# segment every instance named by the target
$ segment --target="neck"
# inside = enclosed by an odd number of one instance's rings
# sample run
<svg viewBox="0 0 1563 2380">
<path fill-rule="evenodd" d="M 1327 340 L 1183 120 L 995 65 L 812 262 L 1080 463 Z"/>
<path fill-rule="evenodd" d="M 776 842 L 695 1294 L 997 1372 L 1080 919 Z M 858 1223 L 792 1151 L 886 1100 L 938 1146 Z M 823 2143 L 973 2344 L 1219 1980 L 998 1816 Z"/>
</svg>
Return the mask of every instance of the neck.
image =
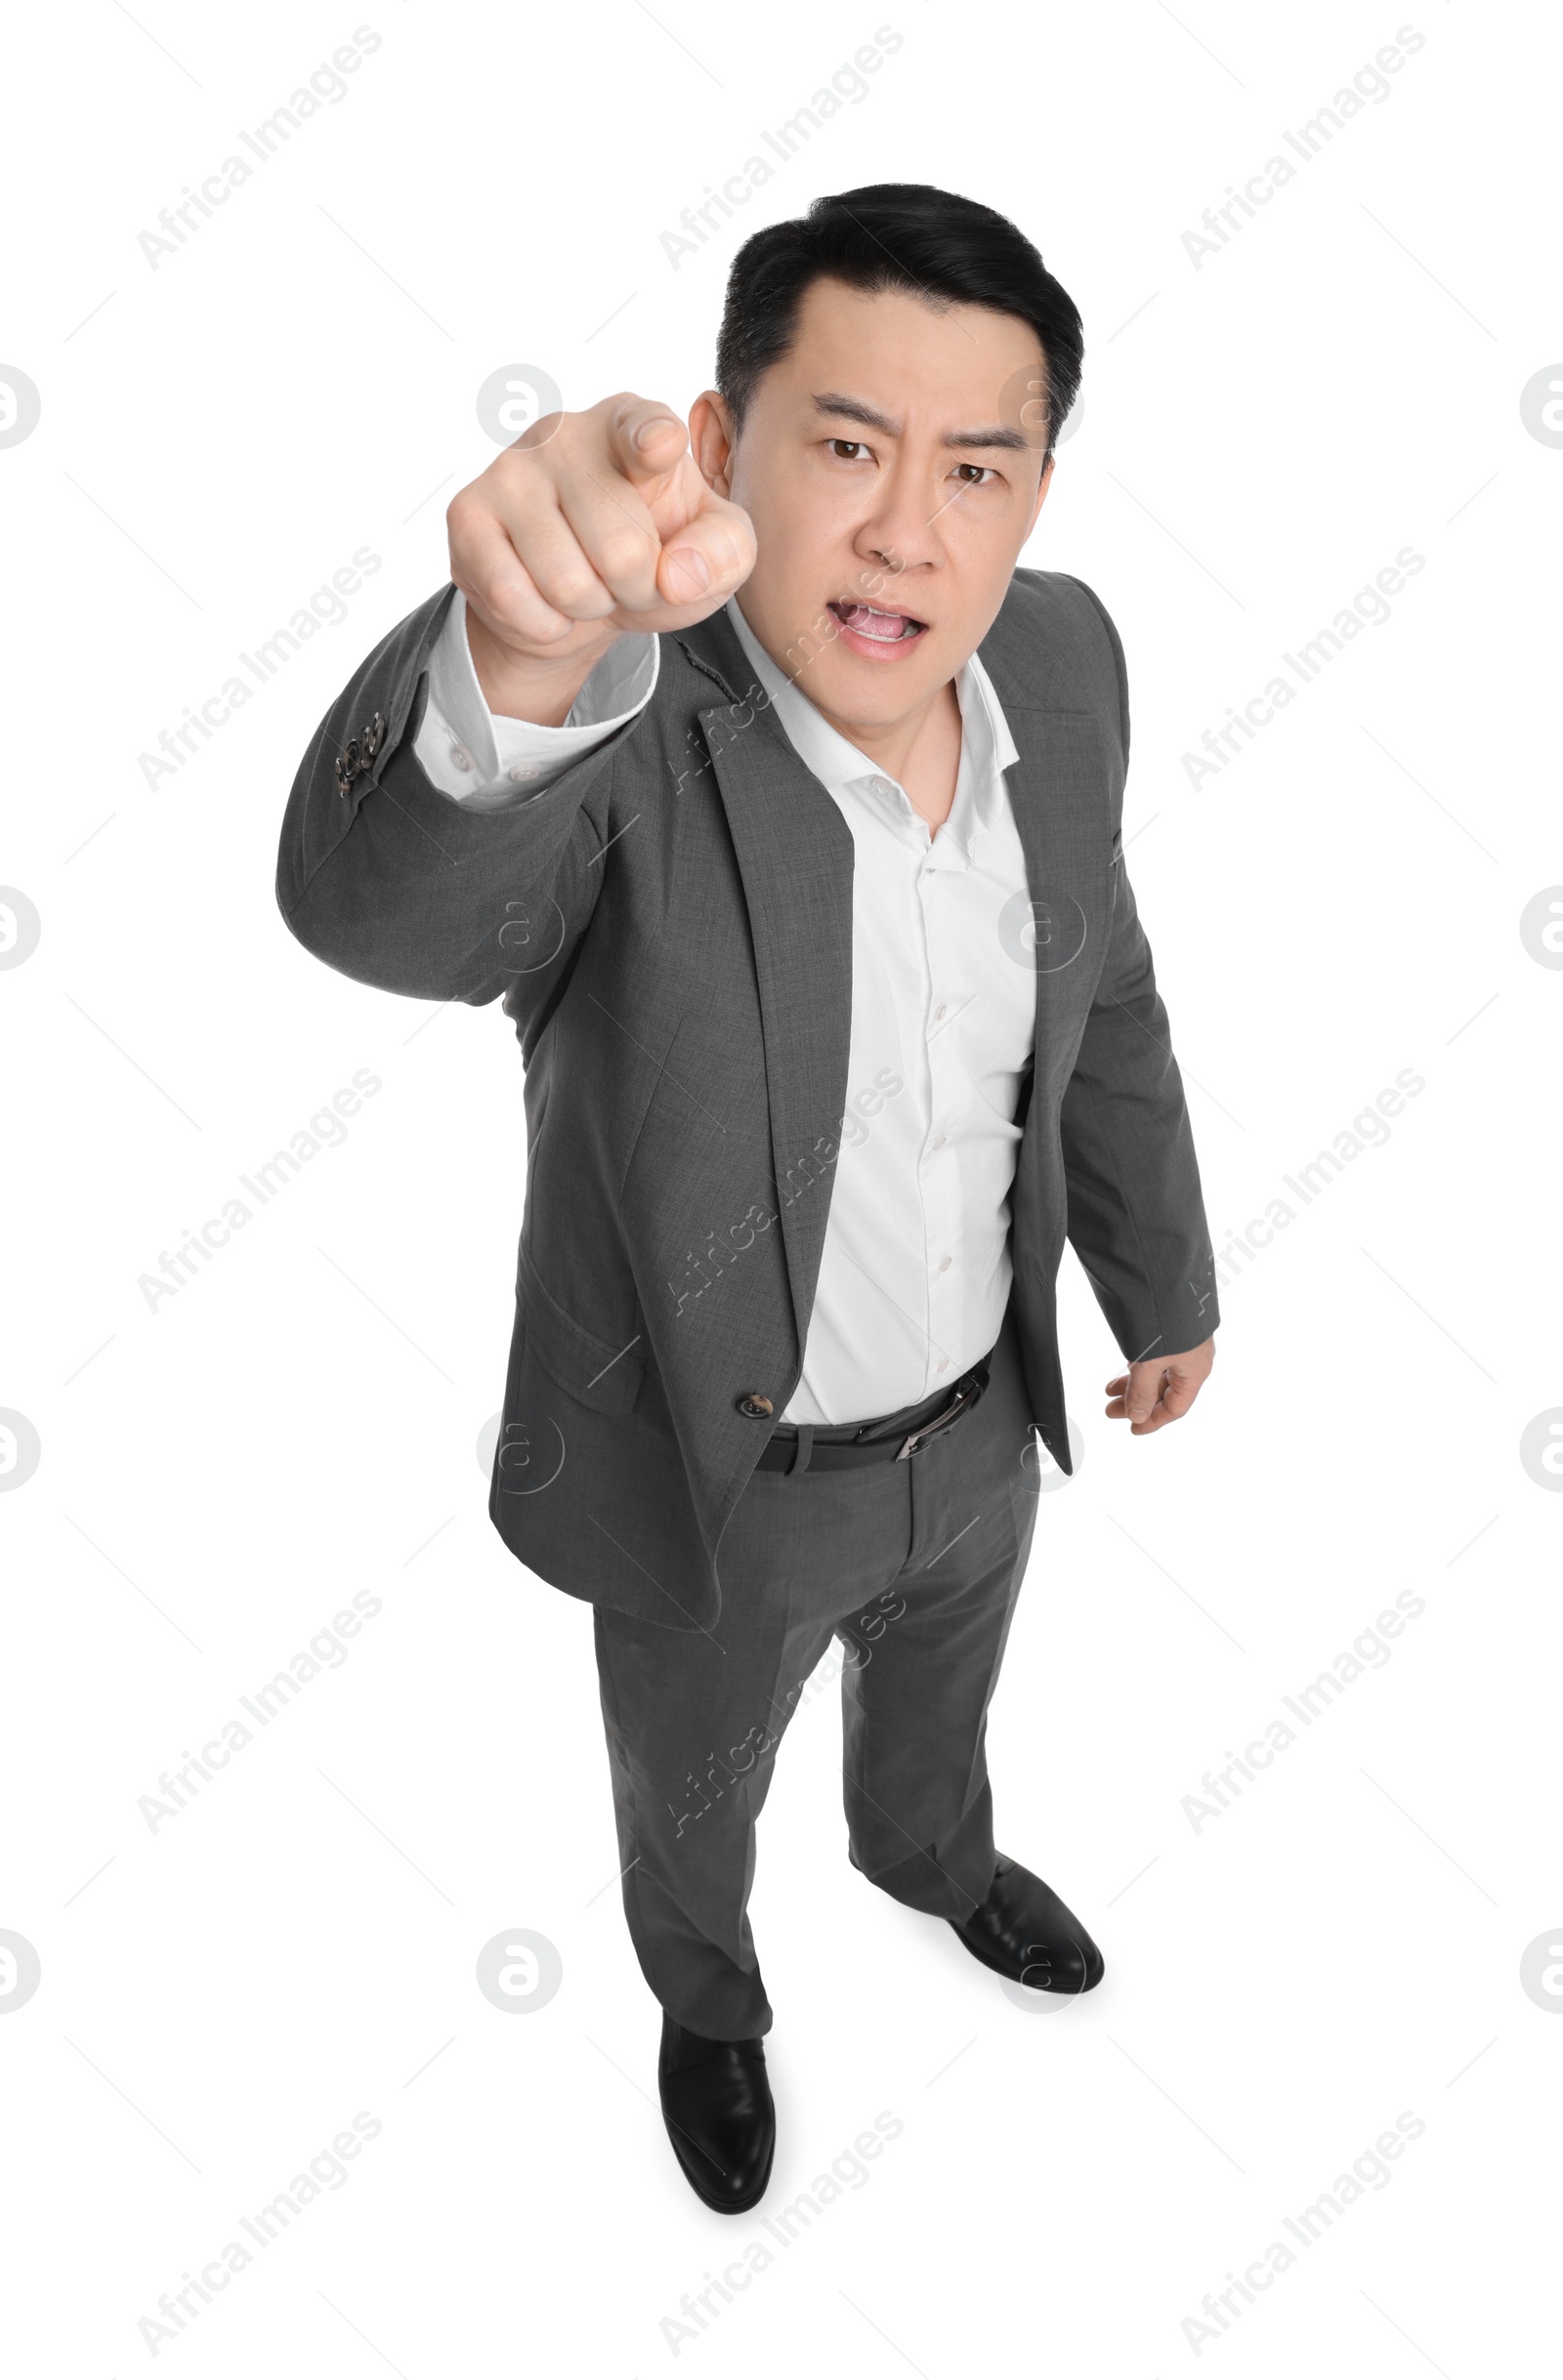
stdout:
<svg viewBox="0 0 1563 2380">
<path fill-rule="evenodd" d="M 908 714 L 885 723 L 866 723 L 839 717 L 819 703 L 815 705 L 828 725 L 887 772 L 899 780 L 929 730 L 942 704 L 952 704 L 959 714 L 952 682 L 948 681 Z"/>
<path fill-rule="evenodd" d="M 934 833 L 946 822 L 953 802 L 961 751 L 962 720 L 953 681 L 948 681 L 912 713 L 884 725 L 869 725 L 839 719 L 821 708 L 826 723 L 903 786 L 911 805 Z"/>
</svg>

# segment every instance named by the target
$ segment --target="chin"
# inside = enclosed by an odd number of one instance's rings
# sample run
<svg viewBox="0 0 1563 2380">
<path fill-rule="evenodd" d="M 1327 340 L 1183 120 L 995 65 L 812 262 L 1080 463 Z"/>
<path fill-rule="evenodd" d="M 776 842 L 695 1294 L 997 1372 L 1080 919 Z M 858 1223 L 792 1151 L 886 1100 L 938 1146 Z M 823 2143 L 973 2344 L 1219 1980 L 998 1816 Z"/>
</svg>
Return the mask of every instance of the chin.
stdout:
<svg viewBox="0 0 1563 2380">
<path fill-rule="evenodd" d="M 815 701 L 842 718 L 879 725 L 905 715 L 929 697 L 954 671 L 941 663 L 938 647 L 925 644 L 914 655 L 910 653 L 887 665 L 878 659 L 862 658 L 838 639 L 799 683 Z"/>
</svg>

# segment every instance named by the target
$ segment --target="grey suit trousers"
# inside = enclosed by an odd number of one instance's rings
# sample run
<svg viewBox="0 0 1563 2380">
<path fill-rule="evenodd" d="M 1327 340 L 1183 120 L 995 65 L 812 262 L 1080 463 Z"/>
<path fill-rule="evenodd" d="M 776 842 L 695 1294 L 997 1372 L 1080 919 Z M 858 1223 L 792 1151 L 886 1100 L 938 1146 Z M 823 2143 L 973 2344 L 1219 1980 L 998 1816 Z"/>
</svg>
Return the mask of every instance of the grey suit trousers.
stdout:
<svg viewBox="0 0 1563 2380">
<path fill-rule="evenodd" d="M 906 1462 L 796 1475 L 757 1471 L 742 1492 L 718 1550 L 722 1609 L 711 1630 L 675 1631 L 598 1605 L 595 1637 L 629 1928 L 646 1979 L 676 2022 L 711 2038 L 763 2035 L 773 2023 L 746 1910 L 756 1863 L 756 1828 L 786 1722 L 834 1634 L 842 1641 L 843 1776 L 850 1858 L 873 1882 L 914 1909 L 959 1920 L 987 1897 L 995 1862 L 985 1727 L 1035 1526 L 1038 1460 L 1013 1322 L 1008 1318 L 993 1357 L 990 1387 L 974 1408 Z"/>
</svg>

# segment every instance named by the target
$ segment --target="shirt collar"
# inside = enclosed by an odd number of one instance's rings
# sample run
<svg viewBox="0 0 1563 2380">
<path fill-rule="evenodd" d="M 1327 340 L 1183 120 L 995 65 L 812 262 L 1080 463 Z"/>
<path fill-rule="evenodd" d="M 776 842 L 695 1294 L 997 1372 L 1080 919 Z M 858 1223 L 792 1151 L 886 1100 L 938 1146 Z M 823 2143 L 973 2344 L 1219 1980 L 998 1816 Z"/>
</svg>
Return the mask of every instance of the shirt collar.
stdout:
<svg viewBox="0 0 1563 2380">
<path fill-rule="evenodd" d="M 795 751 L 810 771 L 834 797 L 875 779 L 896 783 L 867 755 L 833 729 L 797 684 L 789 680 L 767 653 L 744 617 L 735 594 L 725 608 L 744 652 Z M 944 833 L 966 845 L 970 823 L 991 829 L 1000 792 L 999 773 L 1019 759 L 998 696 L 975 651 L 957 673 L 954 684 L 962 720 L 962 751 L 955 797 Z"/>
</svg>

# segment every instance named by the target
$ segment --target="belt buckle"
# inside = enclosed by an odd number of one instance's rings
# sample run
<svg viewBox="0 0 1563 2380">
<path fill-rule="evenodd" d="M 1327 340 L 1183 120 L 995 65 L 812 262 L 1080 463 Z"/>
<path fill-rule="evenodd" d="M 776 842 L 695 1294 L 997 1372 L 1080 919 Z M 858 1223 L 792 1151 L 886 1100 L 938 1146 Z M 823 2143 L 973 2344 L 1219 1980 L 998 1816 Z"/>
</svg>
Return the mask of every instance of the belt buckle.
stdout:
<svg viewBox="0 0 1563 2380">
<path fill-rule="evenodd" d="M 974 1372 L 963 1376 L 955 1385 L 951 1402 L 918 1429 L 908 1434 L 894 1459 L 898 1462 L 909 1460 L 921 1451 L 926 1441 L 948 1426 L 976 1401 L 987 1382 Z"/>
</svg>

